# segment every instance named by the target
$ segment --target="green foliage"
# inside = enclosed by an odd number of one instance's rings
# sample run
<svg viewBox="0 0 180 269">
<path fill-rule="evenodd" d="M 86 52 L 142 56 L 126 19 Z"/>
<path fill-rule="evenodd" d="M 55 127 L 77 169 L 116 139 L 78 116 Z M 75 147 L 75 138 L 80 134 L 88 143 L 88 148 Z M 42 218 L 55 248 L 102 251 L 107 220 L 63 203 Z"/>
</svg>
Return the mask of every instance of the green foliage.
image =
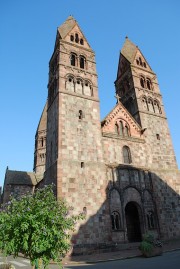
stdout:
<svg viewBox="0 0 180 269">
<path fill-rule="evenodd" d="M 7 255 L 17 256 L 19 252 L 30 258 L 31 264 L 34 265 L 36 260 L 41 258 L 45 267 L 48 265 L 51 259 L 61 262 L 62 257 L 66 254 L 70 247 L 70 234 L 74 227 L 76 221 L 82 218 L 82 215 L 76 216 L 69 216 L 69 209 L 63 200 L 59 200 L 57 201 L 54 195 L 52 186 L 47 186 L 42 189 L 37 189 L 34 194 L 28 194 L 23 196 L 18 199 L 11 197 L 10 201 L 5 208 L 1 209 L 0 216 L 0 249 Z"/>
<path fill-rule="evenodd" d="M 139 249 L 143 252 L 148 252 L 148 253 L 152 251 L 153 249 L 153 245 L 151 243 L 144 241 L 143 240 L 140 244 L 140 245 Z"/>
<path fill-rule="evenodd" d="M 140 244 L 139 248 L 142 252 L 146 252 L 148 253 L 152 252 L 153 248 L 156 247 L 162 247 L 162 242 L 158 240 L 157 241 L 152 233 L 147 233 L 143 235 L 143 240 Z"/>
<path fill-rule="evenodd" d="M 154 235 L 151 233 L 147 233 L 143 235 L 143 241 L 147 242 L 151 244 L 153 244 L 154 239 Z"/>
</svg>

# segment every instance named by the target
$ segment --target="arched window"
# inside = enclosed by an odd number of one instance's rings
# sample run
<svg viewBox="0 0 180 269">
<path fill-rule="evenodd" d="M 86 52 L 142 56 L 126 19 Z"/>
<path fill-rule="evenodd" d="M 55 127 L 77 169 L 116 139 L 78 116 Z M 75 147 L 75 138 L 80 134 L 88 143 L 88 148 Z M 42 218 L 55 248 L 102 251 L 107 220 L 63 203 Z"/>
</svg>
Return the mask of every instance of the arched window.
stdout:
<svg viewBox="0 0 180 269">
<path fill-rule="evenodd" d="M 130 150 L 128 146 L 124 146 L 123 149 L 123 159 L 124 163 L 130 164 L 131 163 L 132 163 Z"/>
<path fill-rule="evenodd" d="M 127 125 L 126 125 L 124 129 L 124 134 L 125 136 L 129 136 L 129 129 Z"/>
<path fill-rule="evenodd" d="M 161 109 L 158 101 L 155 100 L 154 103 L 154 107 L 155 113 L 157 113 L 161 114 Z"/>
<path fill-rule="evenodd" d="M 147 101 L 145 97 L 143 97 L 142 100 L 143 109 L 146 110 L 148 110 Z"/>
<path fill-rule="evenodd" d="M 124 127 L 123 126 L 123 122 L 121 120 L 119 123 L 119 135 L 122 136 L 123 136 Z"/>
<path fill-rule="evenodd" d="M 75 85 L 75 92 L 78 94 L 83 94 L 83 80 L 81 78 L 77 78 Z"/>
<path fill-rule="evenodd" d="M 150 209 L 147 213 L 147 217 L 148 229 L 154 229 L 155 227 L 155 221 L 154 212 L 151 210 Z"/>
<path fill-rule="evenodd" d="M 155 113 L 153 112 L 155 112 L 154 109 L 153 101 L 150 99 L 148 99 L 148 106 L 149 112 Z"/>
<path fill-rule="evenodd" d="M 152 87 L 151 80 L 149 79 L 146 80 L 147 88 L 150 90 L 152 90 Z"/>
<path fill-rule="evenodd" d="M 72 35 L 71 34 L 70 39 L 73 43 L 74 39 L 74 36 Z"/>
<path fill-rule="evenodd" d="M 118 134 L 119 134 L 119 127 L 117 123 L 115 125 L 115 133 Z"/>
<path fill-rule="evenodd" d="M 118 212 L 117 211 L 113 211 L 111 215 L 112 229 L 113 230 L 119 230 L 121 226 L 120 216 Z"/>
<path fill-rule="evenodd" d="M 141 57 L 139 57 L 139 62 L 141 66 L 143 65 Z"/>
<path fill-rule="evenodd" d="M 76 66 L 76 54 L 72 53 L 71 52 L 70 62 L 72 66 Z"/>
<path fill-rule="evenodd" d="M 74 92 L 74 78 L 72 76 L 68 76 L 66 80 L 66 89 L 70 91 Z"/>
<path fill-rule="evenodd" d="M 81 43 L 79 44 L 84 45 L 84 41 L 81 37 L 80 42 Z"/>
<path fill-rule="evenodd" d="M 90 81 L 85 80 L 84 82 L 84 86 L 83 91 L 84 89 L 84 95 L 91 96 L 93 96 L 93 92 L 92 85 Z"/>
<path fill-rule="evenodd" d="M 145 81 L 144 77 L 140 77 L 140 84 L 142 88 L 145 88 Z"/>
<path fill-rule="evenodd" d="M 85 57 L 84 56 L 80 56 L 80 68 L 85 69 Z"/>
<path fill-rule="evenodd" d="M 79 43 L 79 37 L 77 33 L 75 35 L 75 42 L 78 43 Z"/>
</svg>

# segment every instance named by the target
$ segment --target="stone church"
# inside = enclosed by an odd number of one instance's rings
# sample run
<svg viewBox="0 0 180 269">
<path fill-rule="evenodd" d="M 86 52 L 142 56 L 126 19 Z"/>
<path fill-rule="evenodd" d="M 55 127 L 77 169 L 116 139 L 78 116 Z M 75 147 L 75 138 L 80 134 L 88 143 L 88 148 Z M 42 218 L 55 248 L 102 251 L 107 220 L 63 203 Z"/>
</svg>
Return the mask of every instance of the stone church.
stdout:
<svg viewBox="0 0 180 269">
<path fill-rule="evenodd" d="M 72 236 L 72 243 L 74 247 L 74 253 L 83 253 L 124 243 L 140 241 L 145 232 L 150 231 L 162 239 L 167 239 L 180 236 L 180 172 L 177 165 L 161 94 L 158 83 L 157 77 L 139 48 L 127 38 L 120 52 L 115 84 L 116 104 L 105 118 L 101 122 L 100 114 L 95 54 L 75 19 L 71 15 L 57 30 L 55 45 L 49 64 L 48 98 L 41 116 L 35 137 L 34 172 L 30 172 L 6 170 L 3 194 L 3 202 L 7 201 L 11 192 L 18 196 L 29 190 L 33 191 L 35 187 L 54 183 L 57 197 L 64 197 L 73 210 L 74 214 L 84 212 L 86 218 L 77 225 L 76 230 Z"/>
</svg>

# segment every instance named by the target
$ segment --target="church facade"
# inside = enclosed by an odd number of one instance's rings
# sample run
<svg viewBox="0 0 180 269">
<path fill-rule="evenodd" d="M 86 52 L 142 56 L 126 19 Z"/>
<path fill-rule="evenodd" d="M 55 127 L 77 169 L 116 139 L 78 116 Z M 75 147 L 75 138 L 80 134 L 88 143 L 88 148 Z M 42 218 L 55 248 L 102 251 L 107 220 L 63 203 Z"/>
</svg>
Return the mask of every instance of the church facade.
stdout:
<svg viewBox="0 0 180 269">
<path fill-rule="evenodd" d="M 75 232 L 72 236 L 72 243 L 74 247 L 74 254 L 89 252 L 101 248 L 129 242 L 140 242 L 144 233 L 150 231 L 159 237 L 166 239 L 180 236 L 180 172 L 177 165 L 161 94 L 156 75 L 138 47 L 127 38 L 120 53 L 115 87 L 117 102 L 108 115 L 101 122 L 100 113 L 95 54 L 75 19 L 71 15 L 58 29 L 53 53 L 49 63 L 48 99 L 43 111 L 37 130 L 35 138 L 34 169 L 32 173 L 13 171 L 7 169 L 5 179 L 3 196 L 5 202 L 13 188 L 19 195 L 27 189 L 54 183 L 57 198 L 64 197 L 70 206 L 73 206 L 73 214 L 84 212 L 86 217 L 76 228 Z M 24 179 L 22 173 L 26 173 Z"/>
</svg>

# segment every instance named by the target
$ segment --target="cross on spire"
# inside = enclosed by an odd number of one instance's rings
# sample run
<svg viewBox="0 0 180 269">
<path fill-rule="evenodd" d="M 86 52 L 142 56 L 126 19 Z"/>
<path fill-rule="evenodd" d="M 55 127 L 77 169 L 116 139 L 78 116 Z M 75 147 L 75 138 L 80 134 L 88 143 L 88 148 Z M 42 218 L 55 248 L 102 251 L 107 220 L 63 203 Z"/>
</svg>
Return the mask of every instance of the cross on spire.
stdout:
<svg viewBox="0 0 180 269">
<path fill-rule="evenodd" d="M 120 98 L 118 94 L 117 93 L 114 97 L 117 99 L 117 103 L 121 102 L 120 101 Z"/>
</svg>

